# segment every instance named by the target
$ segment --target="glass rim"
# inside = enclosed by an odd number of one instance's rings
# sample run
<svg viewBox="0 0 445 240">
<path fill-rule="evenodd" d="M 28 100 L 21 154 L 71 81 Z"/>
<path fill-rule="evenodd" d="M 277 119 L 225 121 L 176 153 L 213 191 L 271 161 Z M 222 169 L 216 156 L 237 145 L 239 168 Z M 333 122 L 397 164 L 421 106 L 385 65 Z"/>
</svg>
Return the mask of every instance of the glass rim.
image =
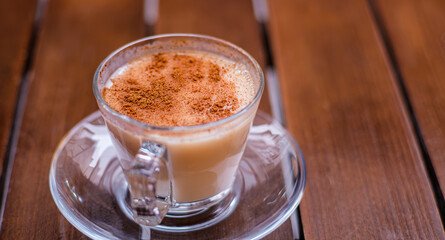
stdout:
<svg viewBox="0 0 445 240">
<path fill-rule="evenodd" d="M 93 92 L 97 101 L 102 107 L 102 108 L 115 117 L 126 122 L 141 128 L 153 130 L 166 131 L 177 131 L 198 130 L 211 128 L 231 121 L 241 116 L 253 107 L 256 103 L 260 101 L 264 88 L 265 82 L 263 71 L 257 61 L 246 51 L 234 44 L 218 38 L 200 34 L 178 33 L 172 34 L 163 34 L 155 35 L 139 39 L 124 45 L 111 53 L 99 65 L 94 75 L 93 82 Z M 231 116 L 218 120 L 203 124 L 184 126 L 157 126 L 138 121 L 118 112 L 106 103 L 102 96 L 98 87 L 99 74 L 110 59 L 127 48 L 146 41 L 167 38 L 171 38 L 174 37 L 185 37 L 199 39 L 204 39 L 223 44 L 239 52 L 250 61 L 258 72 L 260 79 L 260 84 L 253 100 L 249 102 L 249 104 Z"/>
</svg>

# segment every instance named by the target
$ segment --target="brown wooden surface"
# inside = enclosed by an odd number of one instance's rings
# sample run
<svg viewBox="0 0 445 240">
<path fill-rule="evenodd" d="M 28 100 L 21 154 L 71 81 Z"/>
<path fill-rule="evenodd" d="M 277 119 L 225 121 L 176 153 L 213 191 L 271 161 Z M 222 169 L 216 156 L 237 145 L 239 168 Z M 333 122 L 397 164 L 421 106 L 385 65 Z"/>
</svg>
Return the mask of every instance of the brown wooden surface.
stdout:
<svg viewBox="0 0 445 240">
<path fill-rule="evenodd" d="M 99 0 L 95 1 L 79 0 L 49 1 L 49 8 L 44 20 L 41 34 L 37 46 L 36 59 L 28 97 L 13 170 L 0 239 L 87 239 L 73 227 L 61 215 L 53 202 L 48 185 L 48 177 L 51 158 L 56 146 L 66 132 L 80 120 L 97 109 L 91 86 L 93 76 L 97 66 L 110 52 L 123 44 L 143 36 L 142 11 L 142 3 L 138 1 L 121 1 Z"/>
<path fill-rule="evenodd" d="M 436 0 L 422 1 L 409 0 L 405 1 L 376 1 L 384 25 L 391 40 L 390 43 L 395 53 L 396 59 L 399 65 L 402 77 L 408 91 L 421 131 L 442 190 L 445 193 L 445 68 L 445 1 Z"/>
<path fill-rule="evenodd" d="M 306 239 L 445 239 L 443 229 L 424 167 L 396 86 L 385 51 L 366 1 L 347 0 L 341 1 L 318 0 L 314 1 L 269 0 L 271 37 L 284 103 L 284 107 L 288 128 L 298 139 L 305 155 L 308 173 L 307 189 L 301 207 L 304 232 Z M 396 14 L 399 4 L 387 13 Z"/>
<path fill-rule="evenodd" d="M 12 122 L 17 100 L 18 93 L 22 75 L 24 69 L 27 52 L 32 30 L 33 19 L 36 5 L 36 1 L 16 1 L 0 0 L 0 31 L 3 35 L 0 38 L 0 94 L 1 98 L 0 103 L 0 174 L 3 166 L 2 163 L 6 156 L 5 155 L 9 137 L 11 133 Z"/>
<path fill-rule="evenodd" d="M 315 1 L 269 0 L 270 20 L 269 25 L 273 54 L 280 81 L 287 126 L 299 142 L 306 158 L 308 181 L 301 209 L 305 239 L 445 239 L 444 231 L 414 134 L 393 74 L 395 70 L 390 62 L 377 25 L 366 0 Z M 32 67 L 29 91 L 22 125 L 0 235 L 0 239 L 87 239 L 64 219 L 53 202 L 48 186 L 48 177 L 51 157 L 62 136 L 80 120 L 97 109 L 91 88 L 92 77 L 97 66 L 110 52 L 123 44 L 144 36 L 142 9 L 143 1 L 77 0 L 51 1 L 41 24 Z M 445 89 L 445 36 L 445 2 L 431 0 L 419 1 L 409 0 L 377 1 L 377 13 L 381 16 L 398 63 L 438 177 L 444 191 L 445 162 L 442 156 L 445 139 L 444 118 L 445 100 L 441 91 Z M 154 27 L 155 33 L 186 32 L 207 34 L 227 40 L 244 48 L 256 58 L 264 68 L 265 62 L 264 44 L 261 40 L 260 27 L 254 18 L 250 0 L 209 1 L 161 0 L 158 21 Z M 0 156 L 3 160 L 22 73 L 27 52 L 36 1 L 0 1 L 0 30 L 9 36 L 0 38 L 0 97 Z M 266 239 L 290 239 L 292 235 L 289 220 Z M 266 93 L 260 107 L 267 112 L 271 112 Z"/>
</svg>

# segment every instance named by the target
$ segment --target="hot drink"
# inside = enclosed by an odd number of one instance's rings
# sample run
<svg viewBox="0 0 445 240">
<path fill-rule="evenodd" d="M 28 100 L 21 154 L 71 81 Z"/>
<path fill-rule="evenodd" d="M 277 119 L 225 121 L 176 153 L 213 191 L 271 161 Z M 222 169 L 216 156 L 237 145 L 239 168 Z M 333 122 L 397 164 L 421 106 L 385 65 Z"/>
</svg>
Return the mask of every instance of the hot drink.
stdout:
<svg viewBox="0 0 445 240">
<path fill-rule="evenodd" d="M 233 184 L 253 119 L 255 115 L 264 86 L 263 75 L 256 61 L 241 49 L 227 42 L 206 36 L 183 34 L 157 36 L 139 40 L 120 48 L 104 60 L 96 72 L 93 85 L 94 92 L 100 109 L 111 135 L 112 140 L 128 183 L 130 206 L 135 222 L 146 225 L 158 225 L 167 212 L 185 217 L 189 214 L 216 204 L 229 194 Z"/>
<path fill-rule="evenodd" d="M 144 56 L 134 60 L 118 69 L 110 78 L 109 87 L 104 89 L 102 93 L 105 101 L 115 110 L 133 119 L 152 125 L 164 127 L 197 125 L 217 121 L 232 115 L 248 105 L 254 98 L 253 80 L 246 66 L 218 55 L 204 52 L 177 51 L 175 52 L 163 52 Z M 222 132 L 218 131 L 202 137 L 191 139 L 186 136 L 178 139 L 169 139 L 169 134 L 164 134 L 158 139 L 154 136 L 151 140 L 165 145 L 169 152 L 172 174 L 173 192 L 175 200 L 179 202 L 193 202 L 213 196 L 229 188 L 234 178 L 252 119 L 248 119 L 228 131 Z M 112 124 L 108 124 L 115 139 L 133 155 L 136 154 L 145 138 L 127 132 Z M 165 171 L 161 179 L 167 180 Z M 158 188 L 162 185 L 163 181 L 159 181 Z M 163 187 L 165 192 L 166 187 L 165 181 Z"/>
</svg>

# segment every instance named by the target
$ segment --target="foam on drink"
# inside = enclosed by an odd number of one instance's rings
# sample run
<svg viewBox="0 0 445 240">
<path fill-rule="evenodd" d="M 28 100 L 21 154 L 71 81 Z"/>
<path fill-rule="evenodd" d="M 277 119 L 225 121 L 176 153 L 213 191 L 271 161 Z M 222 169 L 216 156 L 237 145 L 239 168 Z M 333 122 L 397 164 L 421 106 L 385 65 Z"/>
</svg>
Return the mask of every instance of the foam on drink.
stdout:
<svg viewBox="0 0 445 240">
<path fill-rule="evenodd" d="M 113 109 L 136 120 L 152 125 L 161 126 L 186 126 L 202 124 L 219 120 L 232 115 L 248 105 L 254 98 L 253 81 L 245 65 L 230 60 L 207 52 L 176 51 L 147 55 L 133 61 L 117 70 L 110 79 L 112 83 L 103 91 L 103 98 Z"/>
</svg>

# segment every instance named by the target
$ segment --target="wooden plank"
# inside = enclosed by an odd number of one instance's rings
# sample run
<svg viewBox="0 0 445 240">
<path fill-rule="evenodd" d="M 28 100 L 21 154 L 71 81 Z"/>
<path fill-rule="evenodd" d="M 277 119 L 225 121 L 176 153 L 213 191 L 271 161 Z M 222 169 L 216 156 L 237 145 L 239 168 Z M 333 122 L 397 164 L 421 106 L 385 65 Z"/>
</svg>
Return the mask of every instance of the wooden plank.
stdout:
<svg viewBox="0 0 445 240">
<path fill-rule="evenodd" d="M 308 175 L 307 189 L 301 206 L 304 234 L 307 239 L 445 239 L 443 230 L 430 185 L 405 111 L 380 38 L 377 34 L 376 26 L 366 1 L 347 0 L 339 1 L 317 0 L 311 1 L 269 0 L 271 37 L 284 103 L 287 126 L 299 141 L 306 159 Z M 389 14 L 394 14 L 399 6 L 395 7 Z"/>
<path fill-rule="evenodd" d="M 16 1 L 0 0 L 0 31 L 3 35 L 0 39 L 0 77 L 1 81 L 0 88 L 0 94 L 1 98 L 0 103 L 0 173 L 2 172 L 3 164 L 3 160 L 8 156 L 5 156 L 7 150 L 8 140 L 11 132 L 13 117 L 16 106 L 20 83 L 26 60 L 28 47 L 31 36 L 33 21 L 36 5 L 36 0 L 28 1 Z"/>
<path fill-rule="evenodd" d="M 38 42 L 29 94 L 15 159 L 0 239 L 86 239 L 66 221 L 57 209 L 52 199 L 48 185 L 48 178 L 50 163 L 54 150 L 64 134 L 80 120 L 97 109 L 91 86 L 93 75 L 98 65 L 111 51 L 124 44 L 143 36 L 142 9 L 142 1 L 121 1 L 99 0 L 95 1 L 81 0 L 70 0 L 66 1 L 49 1 L 49 6 Z"/>
<path fill-rule="evenodd" d="M 159 12 L 159 18 L 155 28 L 155 34 L 180 32 L 204 34 L 214 36 L 231 42 L 243 48 L 253 56 L 265 71 L 265 54 L 261 39 L 261 31 L 259 23 L 255 20 L 251 0 L 230 0 L 222 2 L 217 1 L 199 0 L 193 1 L 193 4 L 186 0 L 164 0 L 160 1 Z M 289 220 L 279 228 L 264 239 L 293 239 L 292 228 Z M 270 113 L 270 107 L 268 99 L 268 94 L 266 89 L 260 104 L 260 109 L 266 112 Z M 227 227 L 233 228 L 235 224 Z"/>
<path fill-rule="evenodd" d="M 265 71 L 265 54 L 261 39 L 261 31 L 259 23 L 255 20 L 253 10 L 252 4 L 250 0 L 230 0 L 222 2 L 201 0 L 193 1 L 193 4 L 186 0 L 162 0 L 159 6 L 159 18 L 155 28 L 155 34 L 168 33 L 193 33 L 209 35 L 220 38 L 233 43 L 241 47 L 251 54 L 259 63 Z M 260 105 L 260 109 L 270 113 L 270 108 L 267 89 L 265 89 Z"/>
<path fill-rule="evenodd" d="M 445 83 L 445 14 L 445 2 L 436 0 L 420 1 L 409 0 L 405 1 L 375 1 L 382 18 L 383 24 L 390 39 L 390 43 L 394 51 L 397 62 L 418 122 L 442 191 L 445 192 Z"/>
</svg>

